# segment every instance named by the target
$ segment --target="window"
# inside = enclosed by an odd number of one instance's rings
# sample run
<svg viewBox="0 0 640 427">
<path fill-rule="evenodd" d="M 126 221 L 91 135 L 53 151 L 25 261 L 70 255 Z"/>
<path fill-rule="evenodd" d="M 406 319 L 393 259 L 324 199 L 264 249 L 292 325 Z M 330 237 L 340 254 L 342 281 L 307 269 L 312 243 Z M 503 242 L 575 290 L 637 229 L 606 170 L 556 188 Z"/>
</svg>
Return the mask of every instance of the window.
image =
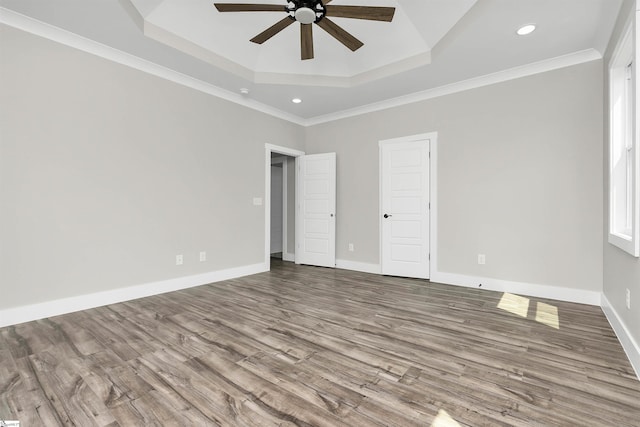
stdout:
<svg viewBox="0 0 640 427">
<path fill-rule="evenodd" d="M 609 242 L 636 256 L 640 256 L 639 213 L 640 187 L 638 177 L 639 161 L 637 137 L 638 127 L 636 109 L 636 89 L 637 73 L 633 25 L 629 25 L 616 48 L 609 65 L 610 91 L 610 125 L 609 204 Z"/>
</svg>

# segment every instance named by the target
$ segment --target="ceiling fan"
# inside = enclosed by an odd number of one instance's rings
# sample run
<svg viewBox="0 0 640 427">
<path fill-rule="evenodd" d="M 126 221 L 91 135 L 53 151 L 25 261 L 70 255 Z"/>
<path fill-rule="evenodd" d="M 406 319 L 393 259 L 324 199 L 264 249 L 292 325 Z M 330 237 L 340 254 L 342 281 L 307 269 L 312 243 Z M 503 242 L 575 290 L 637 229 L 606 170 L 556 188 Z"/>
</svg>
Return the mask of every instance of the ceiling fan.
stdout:
<svg viewBox="0 0 640 427">
<path fill-rule="evenodd" d="M 313 46 L 312 23 L 316 24 L 352 51 L 356 50 L 363 46 L 362 42 L 332 21 L 327 17 L 336 17 L 391 22 L 395 12 L 395 7 L 359 6 L 327 5 L 332 0 L 288 0 L 287 5 L 265 4 L 213 3 L 219 12 L 285 12 L 287 16 L 251 39 L 250 41 L 258 44 L 262 44 L 281 31 L 295 22 L 300 22 L 301 59 L 305 60 L 314 58 Z"/>
</svg>

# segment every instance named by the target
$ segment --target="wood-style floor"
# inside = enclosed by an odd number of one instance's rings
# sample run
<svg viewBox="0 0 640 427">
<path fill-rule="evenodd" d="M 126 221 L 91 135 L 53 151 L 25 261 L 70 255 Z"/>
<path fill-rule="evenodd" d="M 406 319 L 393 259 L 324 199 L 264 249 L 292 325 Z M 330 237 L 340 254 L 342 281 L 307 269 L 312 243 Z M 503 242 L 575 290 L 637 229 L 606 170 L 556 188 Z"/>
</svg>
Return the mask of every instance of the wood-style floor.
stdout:
<svg viewBox="0 0 640 427">
<path fill-rule="evenodd" d="M 232 426 L 581 426 L 640 426 L 640 384 L 600 308 L 431 283 L 423 281 L 304 266 L 275 261 L 270 272 L 0 329 L 0 419 L 21 420 L 21 426 L 93 425 Z"/>
</svg>

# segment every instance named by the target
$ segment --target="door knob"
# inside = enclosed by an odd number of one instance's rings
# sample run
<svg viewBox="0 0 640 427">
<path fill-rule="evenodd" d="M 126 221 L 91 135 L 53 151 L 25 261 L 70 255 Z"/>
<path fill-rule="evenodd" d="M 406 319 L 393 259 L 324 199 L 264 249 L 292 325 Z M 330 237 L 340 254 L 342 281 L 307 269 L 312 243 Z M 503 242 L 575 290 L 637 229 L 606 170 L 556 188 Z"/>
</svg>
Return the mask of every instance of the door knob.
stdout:
<svg viewBox="0 0 640 427">
<path fill-rule="evenodd" d="M 388 218 L 392 216 L 393 215 L 387 214 L 385 213 L 383 216 L 384 218 Z"/>
</svg>

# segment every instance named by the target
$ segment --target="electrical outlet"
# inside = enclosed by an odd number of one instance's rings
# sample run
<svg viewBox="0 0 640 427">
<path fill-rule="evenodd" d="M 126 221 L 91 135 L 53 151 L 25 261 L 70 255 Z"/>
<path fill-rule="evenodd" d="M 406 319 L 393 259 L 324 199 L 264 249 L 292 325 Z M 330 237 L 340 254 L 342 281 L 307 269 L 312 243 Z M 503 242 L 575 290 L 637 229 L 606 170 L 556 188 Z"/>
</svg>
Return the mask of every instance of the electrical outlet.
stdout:
<svg viewBox="0 0 640 427">
<path fill-rule="evenodd" d="M 631 304 L 630 288 L 629 290 L 627 287 L 626 292 L 626 308 L 630 310 Z"/>
<path fill-rule="evenodd" d="M 176 265 L 183 265 L 184 259 L 182 254 L 178 254 L 180 255 L 176 255 Z"/>
<path fill-rule="evenodd" d="M 485 254 L 478 254 L 478 264 L 481 265 L 485 265 L 486 261 L 486 257 Z"/>
<path fill-rule="evenodd" d="M 201 251 L 199 254 L 199 261 L 202 262 L 206 261 L 207 257 L 207 255 L 205 251 Z"/>
<path fill-rule="evenodd" d="M 354 245 L 353 243 L 349 243 L 348 246 L 348 250 L 351 252 L 355 251 L 354 250 Z"/>
</svg>

